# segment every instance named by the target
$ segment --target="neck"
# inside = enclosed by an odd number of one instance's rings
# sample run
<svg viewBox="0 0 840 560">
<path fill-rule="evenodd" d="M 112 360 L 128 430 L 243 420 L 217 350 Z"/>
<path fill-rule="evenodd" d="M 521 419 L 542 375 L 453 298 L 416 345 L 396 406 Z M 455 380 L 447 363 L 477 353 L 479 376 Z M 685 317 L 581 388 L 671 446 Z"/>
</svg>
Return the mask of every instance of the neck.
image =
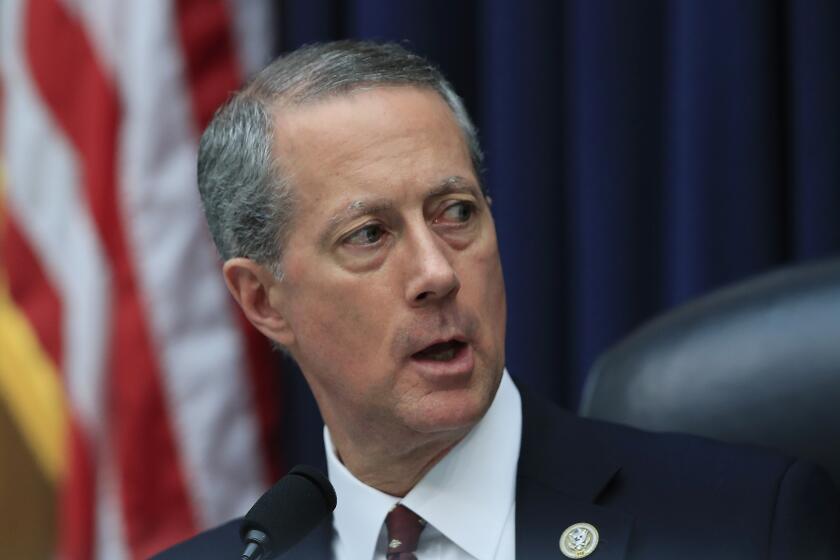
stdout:
<svg viewBox="0 0 840 560">
<path fill-rule="evenodd" d="M 336 432 L 330 427 L 330 433 L 339 458 L 348 470 L 360 481 L 387 494 L 399 497 L 405 496 L 467 433 L 468 429 L 462 430 L 409 446 L 404 445 L 397 448 L 384 442 L 380 443 L 369 437 L 362 448 L 353 445 L 354 439 L 345 437 L 340 430 Z"/>
</svg>

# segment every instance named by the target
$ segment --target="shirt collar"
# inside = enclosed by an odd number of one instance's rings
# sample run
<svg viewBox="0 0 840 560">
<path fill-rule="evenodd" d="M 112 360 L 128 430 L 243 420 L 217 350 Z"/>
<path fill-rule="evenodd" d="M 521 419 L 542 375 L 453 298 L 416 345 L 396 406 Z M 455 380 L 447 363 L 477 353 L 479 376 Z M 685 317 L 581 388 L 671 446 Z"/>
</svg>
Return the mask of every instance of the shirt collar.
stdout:
<svg viewBox="0 0 840 560">
<path fill-rule="evenodd" d="M 398 502 L 399 498 L 384 493 L 359 481 L 341 462 L 338 458 L 327 427 L 324 426 L 324 440 L 326 452 L 328 477 L 336 492 L 337 504 L 333 514 L 333 522 L 340 549 L 338 558 L 372 558 L 376 547 L 381 527 L 387 514 Z"/>
<path fill-rule="evenodd" d="M 498 390 L 488 411 L 464 439 L 460 442 L 401 500 L 370 487 L 355 478 L 338 459 L 327 427 L 324 432 L 328 474 L 338 496 L 338 504 L 334 513 L 334 525 L 344 557 L 369 558 L 373 556 L 380 530 L 386 515 L 399 502 L 413 510 L 455 544 L 479 560 L 493 558 L 507 518 L 515 499 L 515 482 L 521 435 L 522 412 L 519 392 L 505 370 Z"/>
</svg>

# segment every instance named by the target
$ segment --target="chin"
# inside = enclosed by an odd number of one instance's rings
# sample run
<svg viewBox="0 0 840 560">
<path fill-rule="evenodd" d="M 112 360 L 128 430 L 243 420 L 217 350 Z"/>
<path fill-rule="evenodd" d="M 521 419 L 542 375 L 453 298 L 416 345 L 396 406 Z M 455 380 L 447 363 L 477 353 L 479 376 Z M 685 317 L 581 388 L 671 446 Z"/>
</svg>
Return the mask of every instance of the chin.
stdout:
<svg viewBox="0 0 840 560">
<path fill-rule="evenodd" d="M 473 390 L 451 390 L 449 391 L 438 391 L 426 396 L 417 406 L 406 419 L 408 424 L 417 432 L 429 434 L 459 431 L 468 431 L 483 418 L 492 401 L 495 391 L 488 395 L 484 390 L 478 394 Z"/>
</svg>

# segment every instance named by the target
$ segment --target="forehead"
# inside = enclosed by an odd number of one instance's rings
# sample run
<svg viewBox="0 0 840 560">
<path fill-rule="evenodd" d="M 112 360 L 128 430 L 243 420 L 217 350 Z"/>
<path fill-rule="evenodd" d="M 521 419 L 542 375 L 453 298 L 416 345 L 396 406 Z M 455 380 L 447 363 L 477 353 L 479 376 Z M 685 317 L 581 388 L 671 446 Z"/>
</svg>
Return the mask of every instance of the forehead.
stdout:
<svg viewBox="0 0 840 560">
<path fill-rule="evenodd" d="M 280 112 L 275 117 L 275 136 L 273 149 L 285 174 L 289 177 L 297 198 L 305 204 L 336 205 L 353 203 L 356 197 L 367 194 L 381 196 L 387 194 L 398 197 L 423 186 L 431 187 L 452 176 L 466 177 L 475 181 L 468 149 L 462 133 L 449 107 L 435 91 L 410 87 L 376 87 L 326 99 Z"/>
</svg>

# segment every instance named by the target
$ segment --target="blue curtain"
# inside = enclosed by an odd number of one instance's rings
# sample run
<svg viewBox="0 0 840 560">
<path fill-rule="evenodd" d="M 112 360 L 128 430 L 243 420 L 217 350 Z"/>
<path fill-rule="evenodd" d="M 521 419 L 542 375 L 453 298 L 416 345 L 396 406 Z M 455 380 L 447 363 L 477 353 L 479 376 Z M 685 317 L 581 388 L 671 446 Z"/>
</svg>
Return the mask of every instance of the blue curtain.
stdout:
<svg viewBox="0 0 840 560">
<path fill-rule="evenodd" d="M 487 156 L 485 178 L 492 196 L 507 286 L 509 308 L 507 362 L 512 375 L 570 408 L 576 408 L 586 372 L 600 352 L 654 314 L 717 287 L 785 263 L 828 256 L 840 248 L 840 2 L 811 0 L 548 1 L 326 0 L 284 0 L 278 13 L 279 53 L 307 43 L 344 37 L 403 41 L 438 64 L 460 92 L 477 123 Z M 290 456 L 309 457 L 321 444 L 306 427 L 317 424 L 317 415 L 301 381 L 289 375 Z"/>
</svg>

